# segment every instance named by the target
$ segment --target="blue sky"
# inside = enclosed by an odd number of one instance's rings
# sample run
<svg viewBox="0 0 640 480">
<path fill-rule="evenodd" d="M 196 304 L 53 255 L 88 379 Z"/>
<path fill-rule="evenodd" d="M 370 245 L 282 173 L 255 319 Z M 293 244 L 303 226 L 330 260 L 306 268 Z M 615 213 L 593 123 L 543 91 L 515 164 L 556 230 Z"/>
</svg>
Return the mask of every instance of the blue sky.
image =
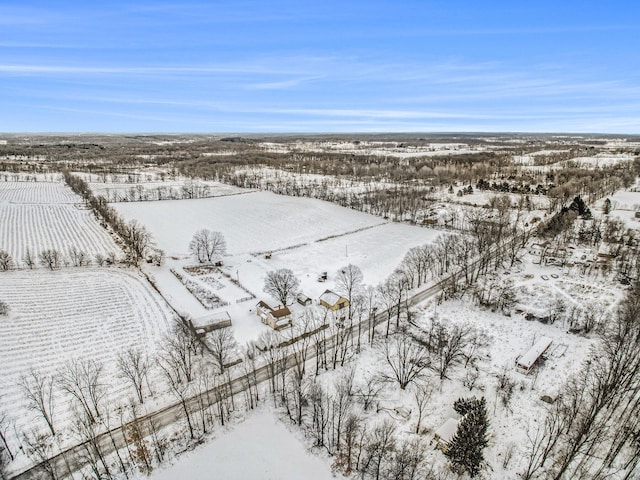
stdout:
<svg viewBox="0 0 640 480">
<path fill-rule="evenodd" d="M 0 2 L 0 132 L 385 132 L 502 131 L 640 133 L 640 2 L 634 1 L 367 1 L 300 1 L 122 2 L 45 2 L 6 0 Z"/>
</svg>

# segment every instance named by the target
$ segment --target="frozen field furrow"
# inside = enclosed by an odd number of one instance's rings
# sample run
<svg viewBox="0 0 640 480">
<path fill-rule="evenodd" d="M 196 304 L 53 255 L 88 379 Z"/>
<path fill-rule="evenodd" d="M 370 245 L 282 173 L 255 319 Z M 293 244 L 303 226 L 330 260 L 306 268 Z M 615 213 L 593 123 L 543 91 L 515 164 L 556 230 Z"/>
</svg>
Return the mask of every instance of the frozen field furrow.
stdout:
<svg viewBox="0 0 640 480">
<path fill-rule="evenodd" d="M 5 272 L 0 276 L 0 297 L 10 306 L 10 315 L 0 320 L 0 399 L 4 405 L 13 405 L 12 410 L 23 415 L 16 416 L 28 420 L 18 383 L 20 376 L 34 369 L 46 374 L 52 374 L 61 370 L 67 361 L 93 359 L 104 363 L 109 377 L 113 374 L 117 354 L 128 347 L 137 346 L 149 351 L 153 350 L 172 322 L 173 314 L 141 275 L 132 270 L 116 269 L 79 268 L 50 272 L 46 270 Z M 113 386 L 118 382 L 109 381 Z"/>
</svg>

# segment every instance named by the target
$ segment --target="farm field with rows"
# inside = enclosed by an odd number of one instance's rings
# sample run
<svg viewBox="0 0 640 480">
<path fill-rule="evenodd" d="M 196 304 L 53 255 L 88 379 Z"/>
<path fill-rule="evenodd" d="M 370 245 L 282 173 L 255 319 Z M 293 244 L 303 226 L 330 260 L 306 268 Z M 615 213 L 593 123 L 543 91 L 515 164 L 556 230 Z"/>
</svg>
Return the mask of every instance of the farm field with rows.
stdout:
<svg viewBox="0 0 640 480">
<path fill-rule="evenodd" d="M 38 253 L 46 249 L 55 249 L 64 255 L 73 247 L 84 252 L 90 257 L 98 254 L 107 255 L 112 252 L 118 254 L 120 249 L 106 230 L 102 228 L 91 212 L 85 208 L 80 197 L 76 196 L 64 183 L 38 182 L 0 182 L 0 249 L 7 251 L 19 265 L 28 248 L 32 256 L 37 257 Z"/>
<path fill-rule="evenodd" d="M 24 411 L 24 399 L 18 386 L 19 378 L 33 369 L 45 375 L 54 374 L 64 368 L 66 362 L 92 359 L 104 363 L 108 372 L 115 367 L 115 360 L 119 352 L 134 346 L 150 351 L 172 324 L 173 314 L 165 303 L 138 272 L 132 269 L 110 268 L 70 268 L 52 272 L 43 270 L 5 272 L 0 278 L 0 296 L 9 306 L 11 313 L 0 322 L 0 336 L 3 340 L 0 344 L 0 390 L 4 404 L 13 405 L 14 411 L 23 413 L 17 416 L 29 424 L 31 415 Z"/>
</svg>

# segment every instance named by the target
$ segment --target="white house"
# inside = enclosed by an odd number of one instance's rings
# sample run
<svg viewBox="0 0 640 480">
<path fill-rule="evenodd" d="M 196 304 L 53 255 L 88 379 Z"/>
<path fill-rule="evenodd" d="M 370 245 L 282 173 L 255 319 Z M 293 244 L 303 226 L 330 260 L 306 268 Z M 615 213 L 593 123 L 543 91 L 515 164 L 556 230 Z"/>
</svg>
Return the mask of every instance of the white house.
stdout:
<svg viewBox="0 0 640 480">
<path fill-rule="evenodd" d="M 292 314 L 288 307 L 279 305 L 275 308 L 273 308 L 263 301 L 260 301 L 257 305 L 256 311 L 263 323 L 269 325 L 277 331 L 290 325 L 292 320 Z"/>
</svg>

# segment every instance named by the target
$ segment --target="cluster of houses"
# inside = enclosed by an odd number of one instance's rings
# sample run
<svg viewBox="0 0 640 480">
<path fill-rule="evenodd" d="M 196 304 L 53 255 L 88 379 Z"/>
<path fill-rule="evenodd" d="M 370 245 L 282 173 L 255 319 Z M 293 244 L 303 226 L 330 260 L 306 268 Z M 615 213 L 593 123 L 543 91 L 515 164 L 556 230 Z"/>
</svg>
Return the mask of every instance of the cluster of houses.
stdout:
<svg viewBox="0 0 640 480">
<path fill-rule="evenodd" d="M 256 313 L 262 322 L 276 330 L 280 330 L 291 325 L 293 320 L 293 315 L 290 308 L 285 305 L 277 305 L 274 307 L 261 300 L 256 307 Z M 344 320 L 345 314 L 340 315 L 349 305 L 349 300 L 328 289 L 323 292 L 318 299 L 318 304 L 330 311 L 338 313 L 338 320 Z M 303 307 L 306 307 L 312 304 L 312 299 L 301 293 L 296 298 L 297 303 Z"/>
</svg>

